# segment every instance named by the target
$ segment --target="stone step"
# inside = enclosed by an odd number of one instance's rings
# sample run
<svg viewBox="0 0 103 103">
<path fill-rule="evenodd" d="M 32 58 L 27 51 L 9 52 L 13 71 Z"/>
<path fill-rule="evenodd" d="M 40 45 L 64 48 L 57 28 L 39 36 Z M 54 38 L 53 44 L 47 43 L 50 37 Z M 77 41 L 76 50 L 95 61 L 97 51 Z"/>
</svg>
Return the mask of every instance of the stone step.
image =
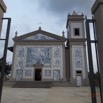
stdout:
<svg viewBox="0 0 103 103">
<path fill-rule="evenodd" d="M 8 86 L 12 87 L 16 82 L 14 81 L 4 81 L 3 84 L 3 86 Z"/>
<path fill-rule="evenodd" d="M 51 82 L 38 82 L 24 81 L 19 81 L 15 83 L 14 86 L 11 87 L 15 88 L 50 88 L 51 86 Z"/>
<path fill-rule="evenodd" d="M 14 88 L 44 88 L 57 87 L 72 87 L 76 86 L 72 84 L 69 82 L 64 82 L 62 81 L 58 82 L 54 81 L 56 82 L 52 81 L 54 82 L 50 81 L 52 82 L 48 81 L 16 81 L 18 82 L 12 81 L 13 82 L 9 81 L 11 82 L 7 81 L 9 82 L 4 82 L 4 86 L 10 86 Z"/>
<path fill-rule="evenodd" d="M 52 87 L 75 87 L 75 85 L 74 85 L 69 82 L 65 82 L 61 81 L 63 82 L 59 81 L 61 82 L 52 82 Z"/>
</svg>

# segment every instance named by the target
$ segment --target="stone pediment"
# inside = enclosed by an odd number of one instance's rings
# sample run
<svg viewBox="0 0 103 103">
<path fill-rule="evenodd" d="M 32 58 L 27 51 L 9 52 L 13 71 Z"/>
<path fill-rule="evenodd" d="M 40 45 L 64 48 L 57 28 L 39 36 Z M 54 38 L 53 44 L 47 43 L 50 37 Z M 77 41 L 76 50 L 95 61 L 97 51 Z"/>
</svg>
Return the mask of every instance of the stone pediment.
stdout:
<svg viewBox="0 0 103 103">
<path fill-rule="evenodd" d="M 20 41 L 25 41 L 23 42 L 28 41 L 64 41 L 62 42 L 66 41 L 66 38 L 61 36 L 59 36 L 55 34 L 44 31 L 40 29 L 38 30 L 37 30 L 33 32 L 28 33 L 20 36 L 16 36 L 16 37 L 12 39 L 16 42 L 17 40 L 17 42 Z"/>
</svg>

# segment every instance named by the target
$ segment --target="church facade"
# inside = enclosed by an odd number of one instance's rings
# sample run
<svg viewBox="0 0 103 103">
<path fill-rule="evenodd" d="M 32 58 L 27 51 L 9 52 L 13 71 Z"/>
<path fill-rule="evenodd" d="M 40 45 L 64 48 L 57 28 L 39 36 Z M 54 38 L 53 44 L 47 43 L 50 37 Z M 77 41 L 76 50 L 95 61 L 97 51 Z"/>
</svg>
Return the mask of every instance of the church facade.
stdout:
<svg viewBox="0 0 103 103">
<path fill-rule="evenodd" d="M 86 46 L 85 42 L 86 42 L 84 26 L 84 17 L 83 15 L 79 15 L 74 11 L 72 15 L 68 15 L 67 24 L 67 33 L 68 37 L 66 38 L 63 36 L 59 36 L 45 31 L 40 28 L 37 30 L 33 32 L 28 33 L 20 36 L 15 36 L 15 38 L 13 38 L 14 42 L 13 55 L 13 59 L 11 76 L 11 80 L 18 81 L 66 81 L 70 82 L 75 85 L 79 86 L 86 85 L 87 83 L 88 78 L 87 73 Z"/>
<path fill-rule="evenodd" d="M 39 28 L 39 30 L 33 32 L 19 37 L 15 37 L 14 40 L 15 44 L 14 45 L 14 54 L 13 63 L 14 61 L 13 70 L 13 75 L 12 75 L 15 80 L 19 80 L 36 81 L 40 80 L 43 81 L 48 80 L 46 81 L 60 80 L 64 80 L 65 72 L 64 70 L 65 66 L 65 56 L 64 58 L 65 44 L 66 38 L 61 37 L 44 31 Z"/>
</svg>

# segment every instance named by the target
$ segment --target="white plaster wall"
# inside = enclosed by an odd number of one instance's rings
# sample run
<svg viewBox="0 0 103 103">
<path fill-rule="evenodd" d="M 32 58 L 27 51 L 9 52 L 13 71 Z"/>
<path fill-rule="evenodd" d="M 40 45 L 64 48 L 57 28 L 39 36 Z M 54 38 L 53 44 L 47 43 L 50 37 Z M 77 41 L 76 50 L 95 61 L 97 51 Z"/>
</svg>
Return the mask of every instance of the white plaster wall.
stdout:
<svg viewBox="0 0 103 103">
<path fill-rule="evenodd" d="M 32 45 L 34 46 L 28 45 L 24 45 L 26 46 L 16 46 L 15 54 L 14 65 L 13 74 L 13 78 L 16 78 L 16 70 L 18 69 L 22 69 L 23 71 L 23 78 L 21 79 L 34 79 L 34 67 L 26 67 L 26 63 L 27 59 L 26 57 L 27 53 L 27 48 L 30 47 L 28 48 L 33 47 L 33 48 L 38 47 L 38 48 L 41 47 L 50 47 L 51 49 L 51 57 L 52 57 L 54 58 L 51 58 L 51 64 L 48 68 L 48 66 L 44 66 L 42 72 L 42 79 L 53 79 L 53 71 L 56 70 L 60 70 L 60 79 L 63 79 L 63 64 L 64 66 L 63 61 L 63 46 L 59 45 L 48 45 L 42 46 L 44 45 L 40 46 L 42 45 L 34 45 L 36 46 Z M 59 65 L 58 66 L 54 65 L 55 63 L 54 62 L 56 58 L 53 57 L 54 55 L 54 51 L 58 48 L 59 50 L 59 58 L 58 56 L 59 60 Z M 24 51 L 24 55 L 23 53 L 24 56 L 22 58 L 17 56 L 19 55 L 18 54 L 19 52 L 23 47 Z M 45 76 L 45 70 L 51 70 L 51 76 Z M 21 60 L 21 58 L 23 62 L 22 66 L 24 66 L 22 68 L 18 68 L 19 62 L 17 62 Z M 31 72 L 30 76 L 26 76 L 25 74 L 26 70 L 31 70 Z"/>
<path fill-rule="evenodd" d="M 71 23 L 71 38 L 83 38 L 83 34 L 81 33 L 83 33 L 83 29 L 81 21 L 80 23 L 78 22 L 76 23 Z M 80 36 L 75 36 L 74 33 L 74 28 L 80 28 Z"/>
</svg>

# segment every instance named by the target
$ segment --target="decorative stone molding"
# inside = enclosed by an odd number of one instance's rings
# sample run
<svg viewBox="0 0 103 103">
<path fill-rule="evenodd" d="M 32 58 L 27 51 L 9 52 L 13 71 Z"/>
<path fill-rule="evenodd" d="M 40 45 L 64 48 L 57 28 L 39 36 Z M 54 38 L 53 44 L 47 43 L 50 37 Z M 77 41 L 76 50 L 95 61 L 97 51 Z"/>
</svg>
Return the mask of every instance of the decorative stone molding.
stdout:
<svg viewBox="0 0 103 103">
<path fill-rule="evenodd" d="M 43 67 L 44 66 L 40 61 L 36 61 L 38 62 L 34 64 L 33 67 Z"/>
</svg>

